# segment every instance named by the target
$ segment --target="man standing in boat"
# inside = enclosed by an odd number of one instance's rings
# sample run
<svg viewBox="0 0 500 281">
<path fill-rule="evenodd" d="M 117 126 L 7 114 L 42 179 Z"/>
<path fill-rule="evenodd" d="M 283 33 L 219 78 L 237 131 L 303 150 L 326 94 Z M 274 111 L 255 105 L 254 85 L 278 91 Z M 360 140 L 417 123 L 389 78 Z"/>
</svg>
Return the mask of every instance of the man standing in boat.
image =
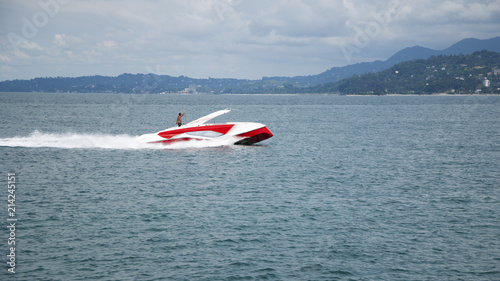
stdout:
<svg viewBox="0 0 500 281">
<path fill-rule="evenodd" d="M 177 125 L 180 127 L 182 124 L 182 118 L 185 114 L 185 112 L 181 114 L 180 112 L 179 115 L 177 117 Z"/>
</svg>

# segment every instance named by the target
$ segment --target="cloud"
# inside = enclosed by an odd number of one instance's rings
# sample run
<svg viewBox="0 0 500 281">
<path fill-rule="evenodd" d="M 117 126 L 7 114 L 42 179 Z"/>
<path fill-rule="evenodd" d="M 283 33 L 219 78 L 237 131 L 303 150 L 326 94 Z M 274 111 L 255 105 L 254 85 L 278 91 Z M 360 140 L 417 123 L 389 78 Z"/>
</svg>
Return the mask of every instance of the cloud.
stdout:
<svg viewBox="0 0 500 281">
<path fill-rule="evenodd" d="M 55 44 L 62 47 L 66 46 L 66 43 L 64 39 L 65 35 L 66 34 L 55 34 L 54 36 L 55 40 Z"/>
<path fill-rule="evenodd" d="M 31 58 L 31 56 L 30 56 L 24 52 L 20 51 L 17 52 L 16 51 L 12 57 L 13 59 L 17 61 L 18 60 L 26 60 Z"/>
<path fill-rule="evenodd" d="M 84 43 L 84 40 L 78 37 L 73 36 L 64 34 L 65 33 L 58 33 L 54 35 L 54 43 L 56 46 L 65 48 L 70 47 Z"/>
<path fill-rule="evenodd" d="M 495 22 L 499 24 L 500 8 L 500 2 L 498 1 L 444 1 L 439 1 L 424 0 L 405 5 L 410 8 L 410 12 L 406 14 L 408 15 L 407 21 L 426 25 L 439 24 L 457 24 L 462 23 L 465 21 L 469 23 Z"/>
<path fill-rule="evenodd" d="M 4 55 L 0 55 L 0 61 L 3 62 L 10 62 L 11 60 L 10 58 Z"/>
<path fill-rule="evenodd" d="M 73 45 L 81 44 L 85 41 L 81 38 L 75 36 L 67 35 L 63 33 L 60 34 L 58 33 L 54 35 L 54 41 L 55 45 L 63 47 L 67 47 Z"/>
<path fill-rule="evenodd" d="M 28 41 L 23 41 L 20 45 L 21 48 L 28 50 L 36 50 L 41 51 L 44 49 L 41 46 L 34 42 Z"/>
<path fill-rule="evenodd" d="M 41 76 L 64 76 L 70 73 L 77 75 L 117 75 L 124 72 L 143 73 L 161 66 L 162 73 L 177 76 L 255 78 L 277 75 L 305 75 L 319 73 L 329 68 L 357 62 L 385 59 L 402 48 L 417 45 L 433 48 L 444 48 L 466 37 L 489 38 L 499 35 L 500 17 L 500 1 L 482 0 L 411 1 L 407 0 L 253 0 L 186 0 L 180 1 L 72 0 L 60 5 L 52 17 L 37 1 L 20 0 L 2 2 L 0 12 L 0 44 L 3 48 L 1 61 L 18 70 L 29 61 L 29 71 L 18 71 L 20 79 Z M 27 38 L 21 33 L 26 20 L 33 22 L 33 16 L 45 13 L 48 19 L 45 25 L 35 26 L 37 31 L 32 38 Z M 349 62 L 340 47 L 350 45 L 354 47 L 362 32 L 368 39 Z M 21 53 L 16 56 L 7 36 L 11 32 L 23 39 L 17 47 Z M 0 76 L 1 81 L 7 76 Z"/>
<path fill-rule="evenodd" d="M 117 47 L 117 43 L 114 41 L 110 40 L 106 40 L 98 44 L 98 48 L 103 49 L 112 49 Z"/>
</svg>

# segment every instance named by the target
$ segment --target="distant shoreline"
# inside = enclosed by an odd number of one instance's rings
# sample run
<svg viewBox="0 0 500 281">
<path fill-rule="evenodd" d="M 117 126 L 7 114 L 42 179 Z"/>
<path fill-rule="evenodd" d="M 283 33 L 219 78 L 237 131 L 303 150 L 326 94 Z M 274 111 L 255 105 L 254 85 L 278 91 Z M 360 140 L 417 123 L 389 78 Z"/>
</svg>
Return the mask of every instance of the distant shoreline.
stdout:
<svg viewBox="0 0 500 281">
<path fill-rule="evenodd" d="M 491 93 L 479 94 L 451 94 L 443 93 L 440 93 L 436 94 L 395 94 L 375 95 L 355 95 L 357 94 L 351 95 L 344 95 L 347 96 L 500 96 L 500 94 Z"/>
<path fill-rule="evenodd" d="M 372 96 L 418 96 L 424 97 L 425 96 L 500 96 L 500 94 L 493 93 L 473 94 L 450 94 L 446 93 L 426 94 L 385 94 L 381 95 L 371 94 L 348 94 L 344 95 L 337 93 L 287 93 L 285 94 L 267 93 L 250 94 L 246 93 L 239 94 L 235 93 L 223 93 L 219 94 L 203 93 L 188 94 L 172 93 L 167 94 L 155 93 L 110 93 L 78 92 L 0 92 L 0 94 L 4 94 L 8 93 L 15 94 L 36 93 L 59 94 L 107 94 L 105 95 L 113 94 L 136 95 L 171 95 L 194 96 L 198 96 L 202 95 L 204 96 L 211 95 L 216 96 L 220 95 L 233 96 L 295 96 L 343 96 L 353 97 Z"/>
</svg>

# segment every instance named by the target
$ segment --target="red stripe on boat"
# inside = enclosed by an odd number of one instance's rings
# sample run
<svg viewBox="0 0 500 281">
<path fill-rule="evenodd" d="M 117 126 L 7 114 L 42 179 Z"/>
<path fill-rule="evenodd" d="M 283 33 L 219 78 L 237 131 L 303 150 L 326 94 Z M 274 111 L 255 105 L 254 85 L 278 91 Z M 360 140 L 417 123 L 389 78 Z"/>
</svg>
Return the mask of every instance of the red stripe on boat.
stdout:
<svg viewBox="0 0 500 281">
<path fill-rule="evenodd" d="M 163 132 L 160 132 L 158 135 L 164 138 L 169 139 L 177 135 L 190 132 L 199 131 L 213 131 L 218 133 L 225 134 L 235 125 L 233 124 L 220 124 L 218 125 L 205 125 L 193 127 L 181 128 L 175 130 L 171 130 Z"/>
</svg>

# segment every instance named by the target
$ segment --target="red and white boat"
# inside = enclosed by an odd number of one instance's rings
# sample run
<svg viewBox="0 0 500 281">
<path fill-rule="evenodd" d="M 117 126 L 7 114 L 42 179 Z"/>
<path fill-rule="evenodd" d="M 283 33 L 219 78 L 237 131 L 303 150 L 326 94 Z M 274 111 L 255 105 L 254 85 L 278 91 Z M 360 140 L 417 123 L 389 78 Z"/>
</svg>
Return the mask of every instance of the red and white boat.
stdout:
<svg viewBox="0 0 500 281">
<path fill-rule="evenodd" d="M 273 136 L 272 132 L 264 124 L 251 122 L 233 122 L 213 124 L 205 124 L 210 120 L 220 115 L 230 112 L 229 108 L 209 114 L 179 127 L 172 127 L 162 131 L 152 134 L 144 134 L 139 137 L 141 141 L 149 143 L 161 143 L 168 144 L 181 141 L 202 140 L 224 140 L 229 144 L 237 144 L 250 145 L 267 139 Z"/>
</svg>

